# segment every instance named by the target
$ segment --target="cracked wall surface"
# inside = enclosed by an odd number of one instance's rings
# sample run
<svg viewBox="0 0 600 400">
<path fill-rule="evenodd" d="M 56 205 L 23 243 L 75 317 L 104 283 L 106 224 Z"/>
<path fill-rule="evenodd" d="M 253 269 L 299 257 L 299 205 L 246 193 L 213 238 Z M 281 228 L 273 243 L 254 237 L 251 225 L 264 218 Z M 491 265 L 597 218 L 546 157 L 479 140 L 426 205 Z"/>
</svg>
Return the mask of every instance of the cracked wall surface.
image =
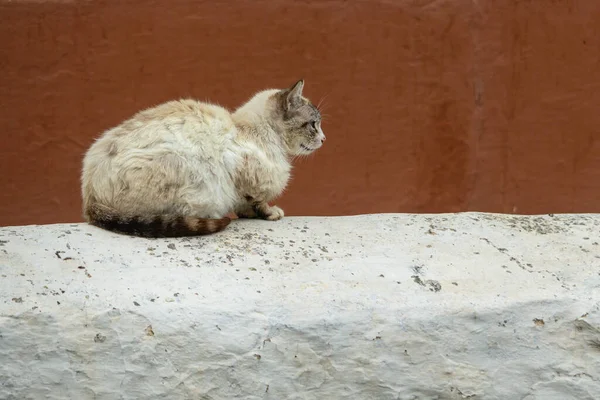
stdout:
<svg viewBox="0 0 600 400">
<path fill-rule="evenodd" d="M 234 108 L 258 89 L 286 86 L 300 77 L 307 79 L 306 93 L 316 102 L 324 99 L 327 143 L 317 154 L 299 164 L 289 189 L 281 201 L 288 215 L 336 215 L 377 212 L 448 212 L 469 210 L 517 213 L 599 212 L 600 190 L 600 56 L 600 1 L 494 0 L 311 1 L 297 2 L 286 0 L 223 3 L 204 1 L 134 1 L 120 2 L 40 1 L 0 2 L 0 124 L 3 141 L 0 152 L 0 221 L 2 225 L 80 221 L 79 170 L 83 153 L 97 135 L 141 109 L 174 98 L 192 96 Z"/>
<path fill-rule="evenodd" d="M 526 217 L 469 213 L 433 215 L 379 215 L 325 218 L 286 218 L 277 222 L 236 220 L 220 234 L 199 238 L 149 240 L 125 237 L 83 224 L 70 224 L 0 228 L 0 399 L 54 398 L 96 399 L 352 399 L 593 400 L 600 394 L 600 215 L 565 215 Z"/>
</svg>

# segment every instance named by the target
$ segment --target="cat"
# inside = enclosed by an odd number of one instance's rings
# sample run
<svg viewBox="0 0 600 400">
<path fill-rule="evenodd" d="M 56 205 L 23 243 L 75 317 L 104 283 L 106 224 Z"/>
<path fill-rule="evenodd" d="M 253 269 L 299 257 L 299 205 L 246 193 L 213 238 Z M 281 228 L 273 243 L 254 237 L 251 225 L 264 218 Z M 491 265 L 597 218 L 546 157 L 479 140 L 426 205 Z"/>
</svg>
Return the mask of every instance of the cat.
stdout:
<svg viewBox="0 0 600 400">
<path fill-rule="evenodd" d="M 290 176 L 292 158 L 309 154 L 322 147 L 325 137 L 321 125 L 321 114 L 318 108 L 302 95 L 305 80 L 300 80 L 287 89 L 272 89 L 260 91 L 232 113 L 219 105 L 187 99 L 170 101 L 139 112 L 119 125 L 106 131 L 93 143 L 84 156 L 81 180 L 84 219 L 90 224 L 108 230 L 124 234 L 146 237 L 174 237 L 204 235 L 218 232 L 226 228 L 232 220 L 227 215 L 234 213 L 240 218 L 259 218 L 274 221 L 284 217 L 283 209 L 268 204 L 279 196 L 287 186 Z"/>
</svg>

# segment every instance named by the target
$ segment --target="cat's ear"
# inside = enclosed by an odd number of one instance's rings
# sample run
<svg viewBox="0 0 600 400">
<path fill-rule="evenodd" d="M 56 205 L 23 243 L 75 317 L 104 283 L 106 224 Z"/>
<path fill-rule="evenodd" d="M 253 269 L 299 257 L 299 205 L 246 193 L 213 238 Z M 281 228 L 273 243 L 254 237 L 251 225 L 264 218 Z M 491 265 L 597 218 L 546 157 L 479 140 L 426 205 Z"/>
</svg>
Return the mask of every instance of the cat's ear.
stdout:
<svg viewBox="0 0 600 400">
<path fill-rule="evenodd" d="M 302 92 L 304 85 L 304 81 L 305 80 L 301 79 L 292 86 L 292 87 L 287 90 L 287 93 L 285 105 L 287 110 L 290 110 L 301 105 L 302 105 Z"/>
</svg>

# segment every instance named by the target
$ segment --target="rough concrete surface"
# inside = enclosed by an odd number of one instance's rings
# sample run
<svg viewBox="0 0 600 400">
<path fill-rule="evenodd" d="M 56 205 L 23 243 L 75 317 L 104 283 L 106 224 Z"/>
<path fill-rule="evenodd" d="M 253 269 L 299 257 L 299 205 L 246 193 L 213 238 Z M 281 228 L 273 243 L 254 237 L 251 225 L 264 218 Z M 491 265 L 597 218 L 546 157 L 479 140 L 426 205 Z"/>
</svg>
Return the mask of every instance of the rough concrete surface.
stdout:
<svg viewBox="0 0 600 400">
<path fill-rule="evenodd" d="M 12 227 L 0 228 L 0 398 L 5 399 L 498 399 L 586 400 L 600 397 L 600 215 L 511 216 L 469 213 L 433 215 L 406 215 L 392 214 L 329 218 L 287 218 L 279 222 L 235 221 L 225 232 L 202 238 L 148 240 L 121 236 L 82 224 Z"/>
<path fill-rule="evenodd" d="M 81 221 L 81 196 L 77 190 L 83 153 L 100 133 L 142 109 L 174 98 L 189 97 L 213 101 L 229 108 L 237 107 L 257 90 L 290 85 L 302 77 L 306 79 L 305 95 L 324 107 L 325 146 L 307 160 L 299 160 L 290 187 L 279 202 L 288 215 L 340 215 L 389 212 L 437 212 L 482 211 L 522 214 L 600 212 L 600 38 L 600 1 L 596 0 L 326 0 L 265 0 L 243 1 L 183 0 L 74 1 L 70 0 L 0 1 L 0 170 L 17 172 L 0 174 L 0 226 Z"/>
</svg>

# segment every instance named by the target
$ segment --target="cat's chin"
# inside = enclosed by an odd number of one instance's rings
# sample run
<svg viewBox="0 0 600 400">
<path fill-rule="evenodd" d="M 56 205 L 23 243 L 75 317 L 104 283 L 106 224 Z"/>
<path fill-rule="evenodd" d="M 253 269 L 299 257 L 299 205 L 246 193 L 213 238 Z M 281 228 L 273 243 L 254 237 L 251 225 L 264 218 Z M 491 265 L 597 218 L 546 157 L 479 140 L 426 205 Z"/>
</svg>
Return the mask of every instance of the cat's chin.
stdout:
<svg viewBox="0 0 600 400">
<path fill-rule="evenodd" d="M 310 154 L 319 148 L 317 147 L 310 147 L 303 144 L 300 144 L 300 149 L 299 154 Z"/>
</svg>

